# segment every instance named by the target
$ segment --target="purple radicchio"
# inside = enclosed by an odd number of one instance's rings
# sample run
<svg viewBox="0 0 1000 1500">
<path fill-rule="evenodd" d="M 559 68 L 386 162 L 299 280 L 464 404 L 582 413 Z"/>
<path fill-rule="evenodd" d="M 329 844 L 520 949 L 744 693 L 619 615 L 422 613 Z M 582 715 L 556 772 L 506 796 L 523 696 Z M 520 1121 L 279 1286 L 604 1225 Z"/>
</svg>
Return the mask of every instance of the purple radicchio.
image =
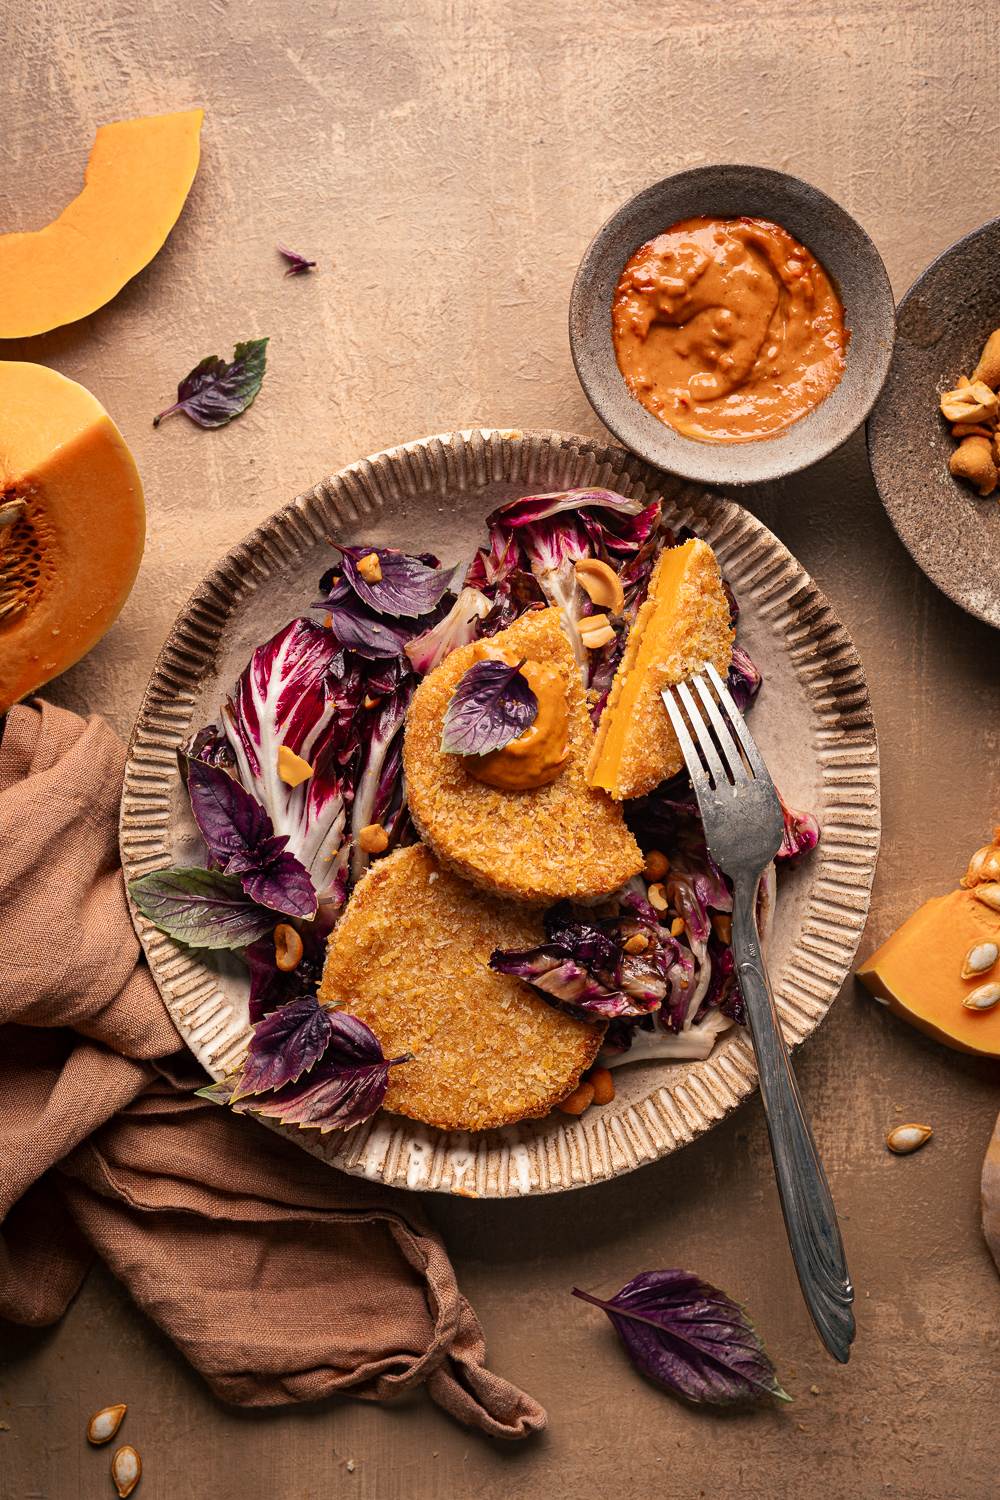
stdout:
<svg viewBox="0 0 1000 1500">
<path fill-rule="evenodd" d="M 760 690 L 762 680 L 761 673 L 745 649 L 740 644 L 734 644 L 732 651 L 731 663 L 727 677 L 727 687 L 738 709 L 744 714 Z"/>
<path fill-rule="evenodd" d="M 819 823 L 811 813 L 798 811 L 788 806 L 779 793 L 784 823 L 784 830 L 781 844 L 775 856 L 776 861 L 787 862 L 795 861 L 816 847 L 820 837 Z"/>
<path fill-rule="evenodd" d="M 231 1107 L 238 1113 L 248 1112 L 303 1128 L 347 1130 L 373 1117 L 384 1101 L 390 1069 L 409 1060 L 408 1056 L 386 1059 L 376 1036 L 364 1022 L 346 1013 L 324 1010 L 312 995 L 285 1007 L 256 1026 L 246 1066 L 238 1082 L 229 1080 L 198 1091 L 200 1096 Z M 253 1060 L 258 1036 L 262 1035 L 258 1058 Z M 284 1079 L 264 1092 L 267 1081 Z M 247 1082 L 256 1085 L 252 1093 L 246 1086 Z M 286 1023 L 287 1011 L 295 1012 Z"/>
<path fill-rule="evenodd" d="M 287 837 L 287 847 L 309 874 L 321 903 L 337 907 L 343 902 L 347 853 L 345 841 L 351 786 L 347 767 L 355 748 L 355 719 L 365 693 L 362 675 L 350 669 L 334 633 L 306 618 L 296 618 L 256 650 L 222 712 L 223 727 L 233 753 L 240 782 L 268 812 L 276 835 Z M 296 787 L 289 786 L 278 774 L 278 751 L 283 745 L 311 765 L 313 773 Z"/>
<path fill-rule="evenodd" d="M 772 1398 L 791 1400 L 781 1386 L 771 1360 L 744 1310 L 724 1293 L 690 1273 L 673 1269 L 642 1273 L 631 1280 L 614 1297 L 604 1300 L 574 1287 L 573 1295 L 602 1309 L 610 1319 L 636 1369 L 650 1381 L 692 1403 L 730 1406 Z"/>
<path fill-rule="evenodd" d="M 406 654 L 416 672 L 421 675 L 426 675 L 442 662 L 451 651 L 476 639 L 478 625 L 490 612 L 490 601 L 482 591 L 472 586 L 466 586 L 461 589 L 448 613 L 438 622 L 408 642 L 405 647 Z"/>
<path fill-rule="evenodd" d="M 680 976 L 674 973 L 679 956 L 677 944 L 659 924 L 632 913 L 617 917 L 595 917 L 591 911 L 562 902 L 544 913 L 545 942 L 529 950 L 494 950 L 489 963 L 494 971 L 523 979 L 554 1007 L 582 1019 L 639 1018 L 659 1009 Z M 626 952 L 626 942 L 640 935 L 645 945 L 639 953 Z"/>
<path fill-rule="evenodd" d="M 466 582 L 482 591 L 494 604 L 482 623 L 481 634 L 493 634 L 539 603 L 557 606 L 587 686 L 593 663 L 580 638 L 579 621 L 595 609 L 576 581 L 575 563 L 596 556 L 621 573 L 641 555 L 643 561 L 640 570 L 646 584 L 656 546 L 661 514 L 660 501 L 645 503 L 606 490 L 582 489 L 519 498 L 498 508 L 488 517 L 489 545 L 477 552 Z"/>
</svg>

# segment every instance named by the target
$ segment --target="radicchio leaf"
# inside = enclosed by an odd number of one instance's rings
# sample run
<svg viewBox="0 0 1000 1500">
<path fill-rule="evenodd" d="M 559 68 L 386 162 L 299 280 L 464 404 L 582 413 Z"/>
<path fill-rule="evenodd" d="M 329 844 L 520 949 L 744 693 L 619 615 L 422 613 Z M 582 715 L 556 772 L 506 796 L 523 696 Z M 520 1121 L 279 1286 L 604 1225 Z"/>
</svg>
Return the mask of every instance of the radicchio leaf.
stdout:
<svg viewBox="0 0 1000 1500">
<path fill-rule="evenodd" d="M 301 862 L 286 849 L 288 835 L 275 836 L 270 816 L 262 806 L 232 775 L 206 762 L 194 759 L 187 766 L 187 786 L 193 814 L 212 860 L 219 864 L 225 874 L 238 876 L 245 892 L 256 902 L 282 914 L 311 918 L 317 911 L 317 896 L 310 877 Z"/>
<path fill-rule="evenodd" d="M 422 560 L 393 549 L 335 545 L 342 554 L 344 578 L 358 598 L 377 614 L 408 618 L 418 618 L 432 612 L 448 590 L 450 579 L 448 570 L 430 566 Z M 373 555 L 378 559 L 381 577 L 378 581 L 369 581 L 359 572 L 358 565 L 361 560 Z"/>
<path fill-rule="evenodd" d="M 218 872 L 199 868 L 176 868 L 151 872 L 130 881 L 129 891 L 140 912 L 164 933 L 191 946 L 213 949 L 236 949 L 245 947 L 273 930 L 274 914 L 256 903 L 245 893 L 238 879 Z"/>
<path fill-rule="evenodd" d="M 285 277 L 307 273 L 317 265 L 316 261 L 307 259 L 298 253 L 279 244 L 276 248 L 280 255 L 288 262 Z"/>
<path fill-rule="evenodd" d="M 204 359 L 178 384 L 178 401 L 158 414 L 153 421 L 153 426 L 158 427 L 164 418 L 177 411 L 183 411 L 190 419 L 203 428 L 215 428 L 226 424 L 241 414 L 252 404 L 260 389 L 265 372 L 268 338 L 236 343 L 233 360 L 229 363 L 214 355 Z"/>
<path fill-rule="evenodd" d="M 519 668 L 523 663 L 511 666 L 506 661 L 486 659 L 473 664 L 459 680 L 445 713 L 441 745 L 442 753 L 480 755 L 500 749 L 519 737 L 534 723 L 538 710 L 537 697 Z"/>
<path fill-rule="evenodd" d="M 606 1311 L 633 1364 L 646 1378 L 693 1403 L 729 1406 L 775 1397 L 786 1402 L 791 1399 L 782 1388 L 773 1365 L 744 1310 L 721 1291 L 684 1270 L 672 1269 L 639 1274 L 607 1302 L 575 1287 L 571 1294 Z"/>
<path fill-rule="evenodd" d="M 790 862 L 796 860 L 817 846 L 820 836 L 819 823 L 811 813 L 797 811 L 786 804 L 779 793 L 784 822 L 784 830 L 781 844 L 775 856 L 776 861 Z"/>
<path fill-rule="evenodd" d="M 489 961 L 492 970 L 526 980 L 553 1006 L 582 1019 L 640 1018 L 659 1008 L 668 990 L 668 973 L 677 944 L 654 922 L 649 928 L 633 918 L 595 918 L 562 902 L 545 913 L 546 942 L 528 950 L 494 950 Z M 640 931 L 647 939 L 647 950 L 639 954 L 627 954 L 624 944 Z"/>
<path fill-rule="evenodd" d="M 321 1006 L 313 994 L 289 1002 L 256 1024 L 243 1069 L 234 1087 L 231 1102 L 236 1103 L 242 1098 L 276 1090 L 296 1082 L 325 1052 L 333 1031 L 330 1013 Z"/>
<path fill-rule="evenodd" d="M 762 683 L 762 675 L 744 648 L 737 644 L 733 646 L 731 663 L 727 677 L 727 687 L 738 709 L 744 714 L 759 691 Z"/>
<path fill-rule="evenodd" d="M 408 642 L 405 648 L 406 654 L 414 668 L 420 675 L 425 675 L 439 665 L 452 650 L 475 639 L 479 623 L 490 611 L 490 600 L 478 588 L 467 586 L 461 589 L 450 611 L 439 622 Z"/>
</svg>

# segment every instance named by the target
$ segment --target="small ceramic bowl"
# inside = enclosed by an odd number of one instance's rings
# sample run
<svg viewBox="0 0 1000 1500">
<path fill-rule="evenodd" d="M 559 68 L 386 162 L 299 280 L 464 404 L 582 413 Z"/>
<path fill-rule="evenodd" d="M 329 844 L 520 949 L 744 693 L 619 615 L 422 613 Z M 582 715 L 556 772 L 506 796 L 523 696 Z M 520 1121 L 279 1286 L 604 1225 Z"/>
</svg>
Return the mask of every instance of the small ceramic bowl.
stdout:
<svg viewBox="0 0 1000 1500">
<path fill-rule="evenodd" d="M 754 166 L 724 165 L 692 169 L 664 179 L 628 200 L 599 230 L 581 261 L 571 294 L 569 324 L 572 355 L 582 387 L 600 420 L 633 452 L 661 469 L 707 485 L 735 486 L 776 479 L 808 467 L 838 447 L 863 424 L 888 374 L 895 332 L 894 302 L 885 267 L 871 239 L 843 208 L 812 186 L 787 174 Z M 695 216 L 764 218 L 785 228 L 812 252 L 828 273 L 843 303 L 850 338 L 844 375 L 829 397 L 810 413 L 775 436 L 748 443 L 708 443 L 683 436 L 651 414 L 629 393 L 617 365 L 612 338 L 612 300 L 623 267 L 637 248 L 678 221 Z"/>
<path fill-rule="evenodd" d="M 889 379 L 868 424 L 869 457 L 880 496 L 899 537 L 921 569 L 950 598 L 978 618 L 1000 629 L 1000 489 L 984 500 L 950 474 L 947 463 L 957 446 L 939 412 L 939 394 L 954 387 L 962 374 L 971 375 L 987 337 L 1000 323 L 1000 219 L 994 219 L 953 244 L 921 274 L 900 303 L 896 347 Z"/>
</svg>

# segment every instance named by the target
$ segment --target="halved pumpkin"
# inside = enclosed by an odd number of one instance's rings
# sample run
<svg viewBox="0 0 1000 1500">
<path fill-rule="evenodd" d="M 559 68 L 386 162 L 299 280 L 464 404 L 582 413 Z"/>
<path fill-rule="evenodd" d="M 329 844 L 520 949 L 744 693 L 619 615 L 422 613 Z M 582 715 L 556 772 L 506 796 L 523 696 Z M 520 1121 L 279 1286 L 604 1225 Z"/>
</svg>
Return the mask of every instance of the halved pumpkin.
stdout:
<svg viewBox="0 0 1000 1500">
<path fill-rule="evenodd" d="M 69 667 L 94 646 L 117 617 L 131 589 L 143 552 L 145 516 L 142 486 L 135 463 L 119 431 L 97 399 L 77 383 L 42 365 L 0 361 L 0 713 Z"/>
<path fill-rule="evenodd" d="M 122 121 L 99 127 L 86 169 L 84 189 L 55 220 L 38 231 L 0 235 L 0 338 L 7 339 L 37 335 L 90 314 L 112 299 L 159 251 L 181 212 L 199 163 L 202 109 Z"/>
</svg>

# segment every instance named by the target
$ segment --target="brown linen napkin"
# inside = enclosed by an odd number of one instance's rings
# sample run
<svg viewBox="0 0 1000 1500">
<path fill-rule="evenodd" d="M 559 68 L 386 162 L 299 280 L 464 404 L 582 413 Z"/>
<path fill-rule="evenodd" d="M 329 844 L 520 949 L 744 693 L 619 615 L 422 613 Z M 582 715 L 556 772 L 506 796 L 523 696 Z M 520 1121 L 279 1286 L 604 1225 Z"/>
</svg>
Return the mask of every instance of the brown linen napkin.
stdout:
<svg viewBox="0 0 1000 1500">
<path fill-rule="evenodd" d="M 117 823 L 124 759 L 122 747 L 105 723 L 43 704 L 12 709 L 0 747 L 0 1316 L 19 1323 L 46 1324 L 63 1314 L 95 1250 L 224 1400 L 253 1407 L 316 1399 L 341 1391 L 366 1399 L 385 1400 L 425 1381 L 433 1399 L 456 1418 L 497 1437 L 521 1438 L 545 1426 L 545 1413 L 532 1399 L 484 1367 L 485 1345 L 478 1319 L 459 1291 L 444 1246 L 420 1216 L 415 1199 L 333 1171 L 292 1143 L 191 1095 L 204 1077 L 185 1051 L 144 965 L 129 918 L 117 850 Z"/>
</svg>

